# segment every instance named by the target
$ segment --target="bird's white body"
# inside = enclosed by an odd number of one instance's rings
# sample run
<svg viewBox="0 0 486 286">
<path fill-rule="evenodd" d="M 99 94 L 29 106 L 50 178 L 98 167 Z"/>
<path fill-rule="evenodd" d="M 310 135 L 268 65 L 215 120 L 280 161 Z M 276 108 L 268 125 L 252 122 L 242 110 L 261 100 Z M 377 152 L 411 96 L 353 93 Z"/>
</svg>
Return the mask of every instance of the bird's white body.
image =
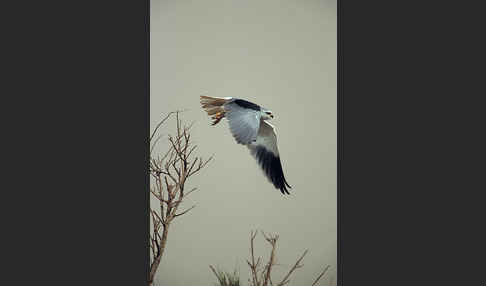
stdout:
<svg viewBox="0 0 486 286">
<path fill-rule="evenodd" d="M 252 156 L 255 158 L 267 177 L 277 189 L 280 189 L 283 194 L 289 194 L 287 188 L 291 188 L 286 181 L 283 173 L 277 145 L 277 139 L 274 126 L 267 122 L 274 117 L 271 111 L 248 101 L 236 98 L 228 97 L 221 98 L 215 97 L 201 96 L 201 102 L 202 106 L 213 119 L 213 125 L 216 125 L 223 118 L 227 118 L 230 130 L 237 143 L 248 147 Z"/>
</svg>

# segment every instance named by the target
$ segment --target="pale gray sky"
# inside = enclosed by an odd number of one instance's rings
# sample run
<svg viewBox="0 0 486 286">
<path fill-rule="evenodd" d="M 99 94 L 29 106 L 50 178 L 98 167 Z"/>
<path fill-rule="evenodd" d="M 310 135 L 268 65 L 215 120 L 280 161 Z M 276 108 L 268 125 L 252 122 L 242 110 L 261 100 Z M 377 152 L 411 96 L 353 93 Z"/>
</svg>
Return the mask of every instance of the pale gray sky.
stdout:
<svg viewBox="0 0 486 286">
<path fill-rule="evenodd" d="M 151 5 L 151 76 L 150 118 L 152 131 L 157 122 L 169 112 L 178 109 L 188 109 L 182 116 L 187 121 L 195 121 L 192 138 L 199 146 L 199 155 L 206 157 L 214 154 L 214 160 L 199 174 L 191 178 L 186 187 L 197 187 L 201 190 L 193 194 L 185 205 L 198 204 L 191 212 L 175 220 L 170 231 L 167 248 L 154 285 L 184 286 L 191 285 L 214 285 L 215 278 L 207 265 L 221 266 L 231 271 L 237 266 L 240 272 L 242 285 L 247 285 L 249 271 L 245 261 L 249 254 L 249 233 L 253 228 L 280 234 L 276 262 L 283 264 L 274 271 L 274 280 L 281 276 L 306 248 L 310 250 L 303 262 L 304 266 L 293 275 L 290 285 L 310 285 L 326 264 L 332 265 L 328 275 L 319 285 L 336 285 L 337 226 L 336 161 L 337 131 L 336 70 L 337 54 L 336 45 L 337 13 L 335 1 L 255 1 L 217 0 L 195 1 L 152 1 Z M 276 117 L 270 122 L 277 127 L 278 145 L 285 175 L 292 188 L 291 195 L 285 197 L 269 183 L 246 147 L 236 144 L 225 120 L 215 126 L 210 126 L 210 120 L 199 104 L 200 94 L 221 97 L 231 96 L 248 100 L 271 109 Z M 268 258 L 269 248 L 261 235 L 256 238 L 256 252 Z M 165 141 L 161 140 L 157 152 L 165 151 Z M 166 134 L 173 131 L 173 124 L 162 130 Z"/>
</svg>

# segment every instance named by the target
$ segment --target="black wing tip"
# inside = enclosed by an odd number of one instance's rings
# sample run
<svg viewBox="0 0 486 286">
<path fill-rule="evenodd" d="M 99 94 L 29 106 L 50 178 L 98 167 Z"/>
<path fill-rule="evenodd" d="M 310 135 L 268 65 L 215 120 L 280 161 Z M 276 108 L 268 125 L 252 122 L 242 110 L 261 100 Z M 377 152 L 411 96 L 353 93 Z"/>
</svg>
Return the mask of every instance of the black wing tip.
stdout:
<svg viewBox="0 0 486 286">
<path fill-rule="evenodd" d="M 279 188 L 282 194 L 285 195 L 290 195 L 289 191 L 288 190 L 288 189 L 292 189 L 292 187 L 287 183 L 285 179 L 284 180 L 284 185 L 283 185 Z"/>
<path fill-rule="evenodd" d="M 272 176 L 272 180 L 274 184 L 275 187 L 280 190 L 283 195 L 290 195 L 289 189 L 293 188 L 287 183 L 287 182 L 284 175 L 280 159 L 279 157 L 276 157 L 275 163 L 274 167 L 273 172 L 275 172 Z"/>
<path fill-rule="evenodd" d="M 283 195 L 291 195 L 288 189 L 292 188 L 287 182 L 283 173 L 280 157 L 275 155 L 262 146 L 258 146 L 256 152 L 256 157 L 258 162 L 265 173 L 267 177 L 272 183 L 276 189 L 280 190 Z"/>
</svg>

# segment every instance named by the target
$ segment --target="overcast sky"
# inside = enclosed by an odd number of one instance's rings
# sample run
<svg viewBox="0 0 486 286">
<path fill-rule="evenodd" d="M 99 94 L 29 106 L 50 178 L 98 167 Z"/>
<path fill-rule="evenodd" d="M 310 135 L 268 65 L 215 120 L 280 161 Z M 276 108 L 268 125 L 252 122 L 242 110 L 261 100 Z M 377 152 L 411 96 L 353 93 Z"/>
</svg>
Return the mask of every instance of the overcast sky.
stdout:
<svg viewBox="0 0 486 286">
<path fill-rule="evenodd" d="M 182 118 L 189 122 L 195 121 L 192 138 L 199 145 L 198 154 L 204 157 L 214 155 L 214 160 L 200 173 L 187 181 L 186 188 L 199 187 L 199 191 L 192 194 L 184 206 L 198 205 L 191 212 L 176 219 L 171 227 L 166 250 L 154 285 L 182 286 L 193 285 L 213 285 L 216 279 L 207 265 L 219 266 L 232 271 L 236 265 L 240 272 L 242 285 L 247 285 L 249 271 L 245 261 L 249 254 L 249 230 L 259 229 L 279 234 L 277 261 L 280 265 L 274 270 L 273 281 L 278 280 L 307 248 L 309 252 L 303 261 L 304 267 L 296 271 L 289 285 L 310 285 L 325 265 L 331 265 L 328 275 L 319 285 L 336 285 L 337 226 L 336 187 L 336 124 L 336 60 L 336 1 L 240 1 L 233 0 L 177 1 L 152 0 L 151 5 L 151 60 L 151 95 L 150 110 L 151 128 L 169 112 L 178 109 L 187 109 Z M 210 120 L 200 106 L 199 98 L 201 94 L 219 97 L 231 96 L 248 100 L 272 110 L 275 117 L 271 122 L 277 129 L 278 145 L 286 179 L 292 187 L 290 196 L 284 196 L 269 183 L 246 147 L 236 144 L 225 120 L 215 126 L 210 126 Z M 261 235 L 256 238 L 256 252 L 268 258 L 269 248 Z M 156 152 L 166 151 L 165 141 L 161 140 Z M 172 122 L 161 131 L 166 134 L 174 130 Z"/>
</svg>

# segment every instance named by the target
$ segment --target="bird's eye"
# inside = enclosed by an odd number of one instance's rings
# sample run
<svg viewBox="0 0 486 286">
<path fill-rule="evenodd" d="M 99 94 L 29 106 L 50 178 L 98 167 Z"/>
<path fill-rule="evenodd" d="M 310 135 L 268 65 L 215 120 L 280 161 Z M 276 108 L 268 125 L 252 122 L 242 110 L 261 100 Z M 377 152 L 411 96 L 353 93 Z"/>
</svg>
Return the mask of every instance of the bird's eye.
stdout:
<svg viewBox="0 0 486 286">
<path fill-rule="evenodd" d="M 270 115 L 272 113 L 270 112 L 266 112 L 266 114 Z"/>
</svg>

